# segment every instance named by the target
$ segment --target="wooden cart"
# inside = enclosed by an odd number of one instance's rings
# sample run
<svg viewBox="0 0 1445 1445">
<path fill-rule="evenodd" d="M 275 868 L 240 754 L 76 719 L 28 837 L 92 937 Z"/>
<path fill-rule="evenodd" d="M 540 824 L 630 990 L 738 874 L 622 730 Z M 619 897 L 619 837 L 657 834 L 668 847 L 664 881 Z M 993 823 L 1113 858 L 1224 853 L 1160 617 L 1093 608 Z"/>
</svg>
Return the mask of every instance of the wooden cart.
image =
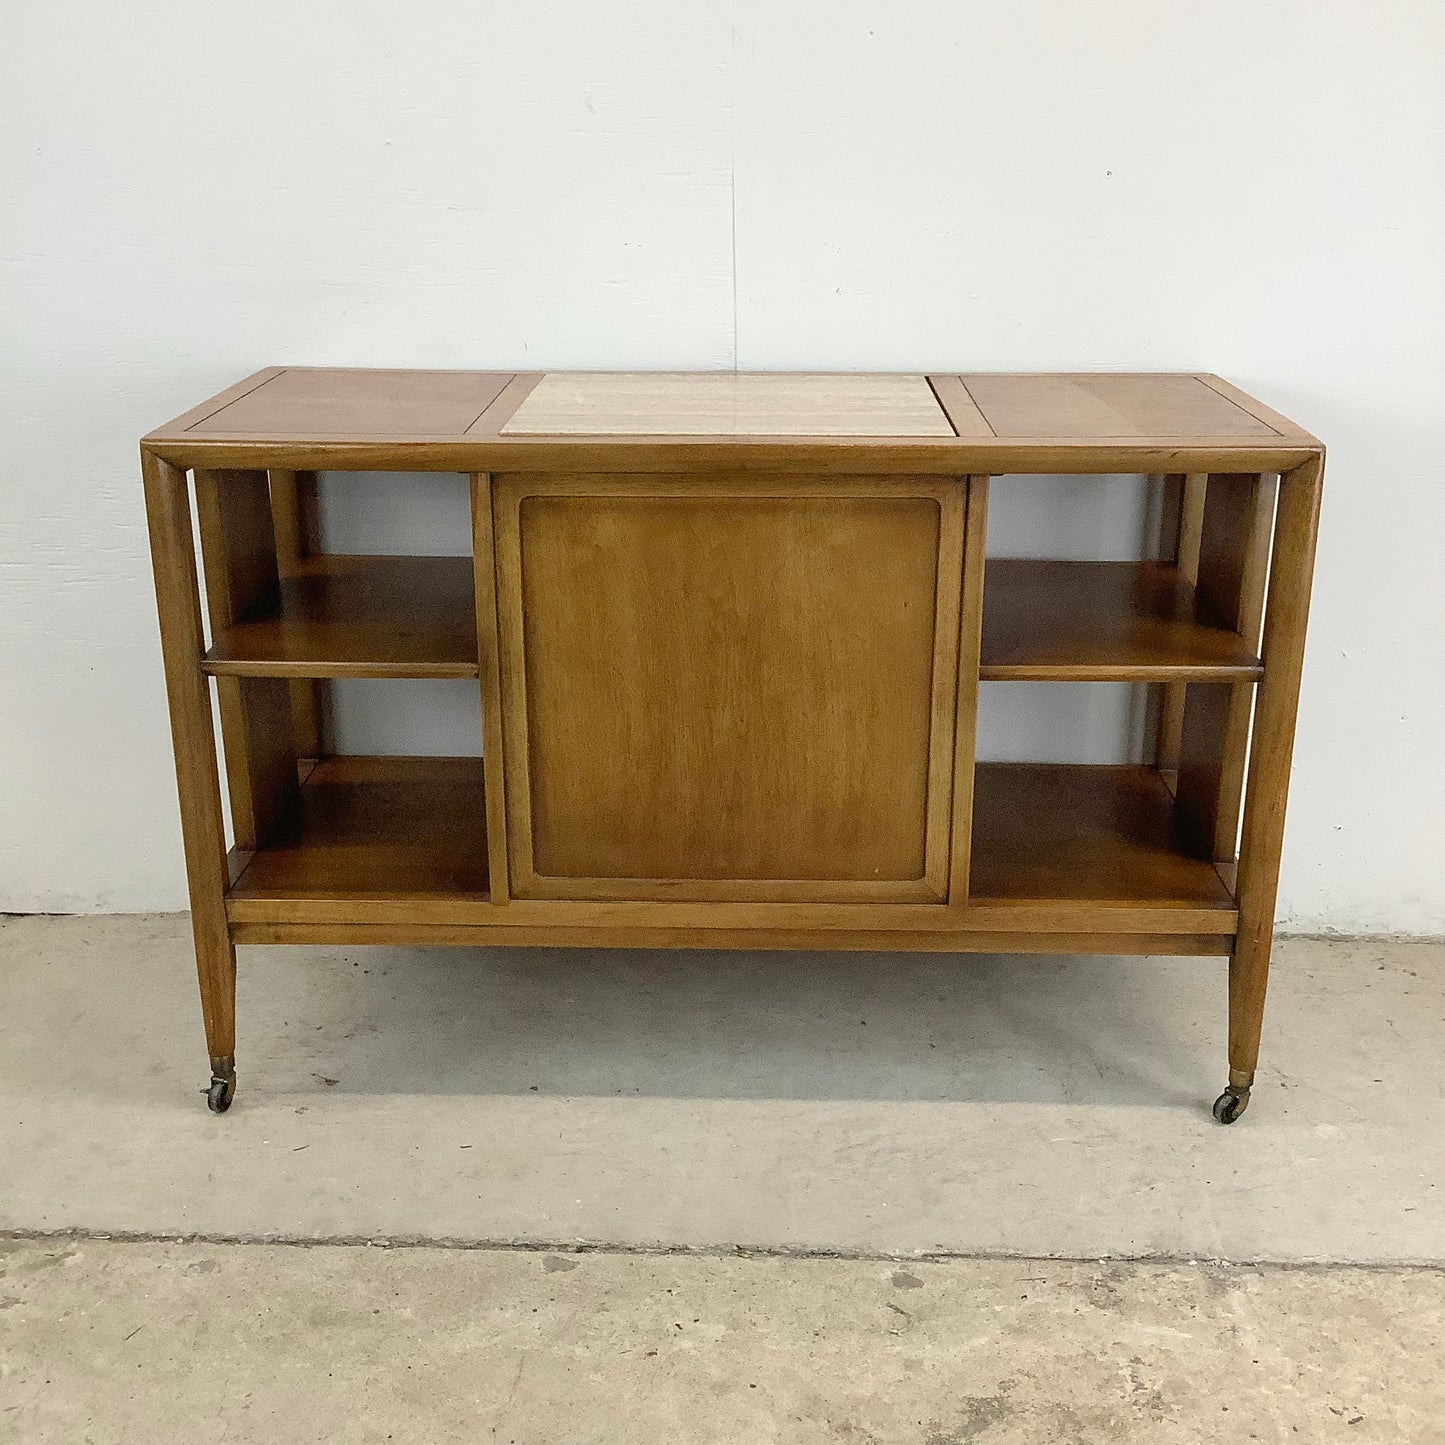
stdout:
<svg viewBox="0 0 1445 1445">
<path fill-rule="evenodd" d="M 531 374 L 268 368 L 145 437 L 141 446 L 214 1110 L 228 1108 L 235 1085 L 235 944 L 269 943 L 625 946 L 1228 955 L 1229 1081 L 1213 1112 L 1227 1124 L 1247 1107 L 1259 1044 L 1323 465 L 1317 440 L 1217 377 L 1196 374 L 952 375 Z M 1160 561 L 985 560 L 989 483 L 1024 473 L 1123 474 L 1152 475 L 1167 503 Z M 1008 679 L 1147 683 L 1155 707 L 1145 765 L 976 763 L 979 682 Z M 469 473 L 472 557 L 330 555 L 317 545 L 316 472 Z M 476 678 L 480 757 L 339 757 L 328 744 L 328 679 Z M 228 846 L 211 713 L 216 691 L 232 824 Z M 206 587 L 199 591 L 188 472 L 193 480 Z"/>
</svg>

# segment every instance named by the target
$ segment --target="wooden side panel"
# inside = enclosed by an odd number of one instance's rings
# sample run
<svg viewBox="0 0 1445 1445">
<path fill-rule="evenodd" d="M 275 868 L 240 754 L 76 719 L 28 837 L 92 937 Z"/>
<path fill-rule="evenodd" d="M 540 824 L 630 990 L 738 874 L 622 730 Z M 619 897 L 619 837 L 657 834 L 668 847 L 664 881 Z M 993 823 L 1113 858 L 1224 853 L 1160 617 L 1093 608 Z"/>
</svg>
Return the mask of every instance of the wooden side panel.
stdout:
<svg viewBox="0 0 1445 1445">
<path fill-rule="evenodd" d="M 1181 834 L 1195 855 L 1227 863 L 1235 858 L 1253 691 L 1249 683 L 1188 685 L 1181 727 L 1177 788 Z M 1255 651 L 1259 646 L 1276 484 L 1273 476 L 1214 474 L 1208 477 L 1201 522 L 1195 587 L 1201 616 L 1235 631 Z"/>
<path fill-rule="evenodd" d="M 296 751 L 289 684 L 279 678 L 217 678 L 217 695 L 236 847 L 254 850 L 294 807 L 297 796 Z M 259 471 L 197 470 L 194 477 L 209 616 L 213 633 L 231 624 L 253 607 L 268 605 L 280 584 L 267 474 Z"/>
<path fill-rule="evenodd" d="M 284 577 L 296 574 L 303 559 L 320 551 L 317 476 L 316 472 L 272 469 L 269 474 L 271 507 L 279 575 Z M 296 748 L 303 757 L 319 758 L 331 750 L 326 742 L 329 684 L 325 679 L 300 679 L 290 682 Z"/>
<path fill-rule="evenodd" d="M 955 736 L 952 832 L 948 902 L 956 906 L 965 903 L 968 897 L 972 843 L 981 638 L 985 580 L 985 563 L 989 477 L 972 475 L 967 481 L 967 504 L 963 567 Z"/>
<path fill-rule="evenodd" d="M 511 883 L 514 897 L 942 901 L 947 890 L 965 488 L 958 482 L 836 482 L 508 476 L 495 483 Z"/>
</svg>

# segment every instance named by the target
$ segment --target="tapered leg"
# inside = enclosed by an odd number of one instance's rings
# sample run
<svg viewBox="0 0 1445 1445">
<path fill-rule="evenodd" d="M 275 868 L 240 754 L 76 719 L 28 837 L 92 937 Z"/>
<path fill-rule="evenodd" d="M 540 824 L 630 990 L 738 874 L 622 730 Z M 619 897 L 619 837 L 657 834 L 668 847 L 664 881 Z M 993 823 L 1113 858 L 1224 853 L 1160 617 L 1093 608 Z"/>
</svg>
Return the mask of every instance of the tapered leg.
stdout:
<svg viewBox="0 0 1445 1445">
<path fill-rule="evenodd" d="M 171 726 L 172 730 L 194 941 L 204 1024 L 213 1077 L 207 1100 L 217 1113 L 229 1106 L 235 1079 L 235 955 L 226 917 L 227 859 L 209 684 L 200 667 L 204 645 L 186 473 L 143 451 L 143 475 Z"/>
<path fill-rule="evenodd" d="M 1247 1105 L 1257 1063 L 1267 982 L 1293 744 L 1322 485 L 1323 459 L 1318 457 L 1281 477 L 1262 654 L 1264 672 L 1256 699 L 1238 877 L 1238 931 L 1229 969 L 1229 1085 L 1215 1105 L 1215 1117 L 1231 1123 Z"/>
</svg>

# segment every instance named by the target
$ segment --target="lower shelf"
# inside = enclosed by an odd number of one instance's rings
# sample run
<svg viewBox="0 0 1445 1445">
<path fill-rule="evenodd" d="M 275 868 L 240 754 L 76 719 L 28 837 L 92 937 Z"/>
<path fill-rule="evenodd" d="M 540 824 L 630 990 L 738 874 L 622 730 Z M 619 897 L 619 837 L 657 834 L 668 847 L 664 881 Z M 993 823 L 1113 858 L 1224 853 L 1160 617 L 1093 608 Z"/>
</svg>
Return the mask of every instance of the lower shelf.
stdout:
<svg viewBox="0 0 1445 1445">
<path fill-rule="evenodd" d="M 488 863 L 482 759 L 344 756 L 324 759 L 308 774 L 300 792 L 300 809 L 287 830 L 254 854 L 228 893 L 231 901 L 278 902 L 461 898 L 484 901 L 488 895 Z"/>
<path fill-rule="evenodd" d="M 1136 902 L 1233 909 L 1233 900 L 1214 864 L 1185 854 L 1174 832 L 1173 798 L 1158 771 L 1150 767 L 983 763 L 976 768 L 970 902 L 975 905 L 1019 901 Z"/>
<path fill-rule="evenodd" d="M 608 930 L 651 932 L 660 946 L 686 941 L 665 936 L 670 928 L 712 935 L 716 946 L 744 946 L 749 936 L 777 933 L 777 946 L 842 946 L 842 933 L 869 933 L 880 947 L 911 929 L 930 931 L 939 942 L 952 930 L 994 931 L 994 947 L 1007 948 L 1010 934 L 1055 934 L 1060 949 L 1090 934 L 1225 935 L 1233 932 L 1233 899 L 1213 864 L 1186 855 L 1171 829 L 1172 798 L 1156 770 L 1141 767 L 981 764 L 976 773 L 971 893 L 968 905 L 951 909 L 937 904 L 808 904 L 537 901 L 490 906 L 483 775 L 481 758 L 335 757 L 322 760 L 307 776 L 291 826 L 250 857 L 228 893 L 228 911 L 234 923 L 360 927 L 387 924 L 405 928 L 481 925 L 529 931 L 518 942 L 574 942 L 601 941 Z"/>
</svg>

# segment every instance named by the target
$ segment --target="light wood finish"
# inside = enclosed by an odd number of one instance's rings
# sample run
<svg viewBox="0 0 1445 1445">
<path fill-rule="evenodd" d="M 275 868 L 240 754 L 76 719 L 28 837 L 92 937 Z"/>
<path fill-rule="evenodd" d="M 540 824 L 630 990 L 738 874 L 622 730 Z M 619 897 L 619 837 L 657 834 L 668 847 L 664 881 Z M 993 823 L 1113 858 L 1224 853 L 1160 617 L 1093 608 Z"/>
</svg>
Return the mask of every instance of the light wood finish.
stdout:
<svg viewBox="0 0 1445 1445">
<path fill-rule="evenodd" d="M 1166 899 L 1141 901 L 1062 898 L 970 901 L 962 907 L 939 903 L 818 902 L 516 899 L 495 906 L 485 897 L 420 898 L 412 894 L 359 897 L 349 892 L 338 897 L 254 899 L 231 897 L 226 914 L 234 922 L 479 926 L 514 925 L 583 929 L 613 927 L 762 929 L 787 928 L 825 935 L 863 930 L 1077 933 L 1233 935 L 1237 916 L 1233 906 L 1199 905 Z"/>
<path fill-rule="evenodd" d="M 229 879 L 209 685 L 198 664 L 204 646 L 187 474 L 143 451 L 143 479 L 177 779 L 192 925 L 206 1039 L 212 1061 L 232 1057 L 235 1049 L 235 955 L 228 929 L 224 898 Z"/>
<path fill-rule="evenodd" d="M 1172 549 L 1175 563 L 1183 579 L 1192 588 L 1197 581 L 1207 473 L 1191 473 L 1166 478 L 1177 487 L 1177 507 Z M 1172 788 L 1177 780 L 1186 696 L 1186 683 L 1170 682 L 1160 689 L 1155 761 Z"/>
<path fill-rule="evenodd" d="M 496 593 L 496 576 L 491 478 L 483 473 L 470 477 L 471 509 L 475 560 L 474 599 L 480 680 L 491 902 L 499 905 L 510 898 L 506 816 L 506 792 L 500 645 Z"/>
<path fill-rule="evenodd" d="M 191 422 L 184 430 L 198 438 L 269 439 L 433 438 L 463 435 L 498 397 L 514 373 L 283 368 L 219 408 Z"/>
<path fill-rule="evenodd" d="M 974 760 L 976 748 L 979 669 L 986 568 L 986 547 L 989 477 L 968 477 L 959 642 L 958 690 L 955 722 L 952 827 L 948 898 L 951 905 L 967 903 L 973 830 Z"/>
<path fill-rule="evenodd" d="M 234 940 L 243 944 L 266 944 L 501 947 L 654 948 L 979 953 L 1026 953 L 1076 955 L 1225 956 L 1234 942 L 1229 935 L 1064 933 L 972 930 L 966 932 L 885 930 L 818 931 L 755 927 L 742 929 L 609 927 L 565 928 L 501 924 L 457 925 L 417 925 L 241 922 L 232 925 Z"/>
<path fill-rule="evenodd" d="M 194 480 L 211 636 L 222 636 L 246 611 L 273 603 L 278 589 L 277 555 L 265 472 L 196 470 Z M 279 818 L 294 804 L 296 789 L 296 749 L 289 692 L 284 684 L 269 680 L 228 677 L 217 682 L 217 703 L 232 809 L 232 826 L 238 848 L 251 849 L 275 827 Z"/>
<path fill-rule="evenodd" d="M 975 785 L 975 818 L 970 897 L 973 902 L 1061 900 L 1132 905 L 1145 901 L 1232 912 L 1234 902 L 1211 864 L 1188 856 L 1178 845 L 1172 830 L 1172 800 L 1157 771 L 1144 766 L 979 763 Z"/>
<path fill-rule="evenodd" d="M 927 379 L 940 405 L 947 415 L 955 435 L 965 438 L 980 439 L 992 438 L 995 433 L 974 402 L 962 378 L 956 375 L 934 375 Z"/>
<path fill-rule="evenodd" d="M 148 435 L 144 444 L 155 456 L 179 465 L 317 470 L 332 468 L 482 472 L 554 470 L 573 472 L 774 471 L 791 475 L 940 475 L 1057 472 L 1277 471 L 1299 465 L 1321 449 L 1308 433 L 1209 375 L 999 378 L 995 388 L 1007 404 L 987 417 L 963 397 L 980 377 L 902 377 L 907 383 L 929 382 L 954 422 L 934 435 L 711 435 L 507 435 L 508 422 L 543 378 L 537 373 L 415 373 L 415 381 L 393 382 L 401 373 L 271 368 L 255 375 Z M 1067 425 L 1082 396 L 1092 395 L 1093 428 L 1043 436 L 1038 428 Z M 1202 418 L 1212 428 L 1204 435 L 1186 434 Z M 1119 435 L 1098 435 L 1099 427 L 1125 430 Z M 1007 430 L 1012 415 L 1023 430 Z"/>
<path fill-rule="evenodd" d="M 269 472 L 269 489 L 278 568 L 281 575 L 289 575 L 301 560 L 319 551 L 318 480 L 315 472 L 272 468 Z"/>
<path fill-rule="evenodd" d="M 1229 971 L 1229 1054 L 1231 1081 L 1247 1087 L 1256 1069 L 1266 991 L 1280 861 L 1322 489 L 1323 458 L 1281 476 L 1263 641 L 1265 671 L 1257 693 L 1249 762 L 1249 778 L 1238 869 L 1239 932 Z"/>
<path fill-rule="evenodd" d="M 301 558 L 282 581 L 275 596 L 247 611 L 241 621 L 213 629 L 213 642 L 204 667 L 215 675 L 283 677 L 475 677 L 479 671 L 471 558 L 322 554 Z"/>
<path fill-rule="evenodd" d="M 997 559 L 987 564 L 980 669 L 985 680 L 1149 681 L 1256 677 L 1261 666 L 1251 647 L 1231 629 L 1199 615 L 1194 589 L 1175 566 L 1157 562 L 1103 562 Z"/>
<path fill-rule="evenodd" d="M 1237 680 L 1229 687 L 1193 687 L 1187 692 L 1181 731 L 1176 788 L 1182 827 L 1197 855 L 1223 863 L 1235 859 L 1253 693 L 1252 686 Z M 1197 573 L 1197 590 L 1202 610 L 1236 633 L 1242 645 L 1251 652 L 1259 645 L 1276 489 L 1274 476 L 1210 475 L 1202 518 Z"/>
<path fill-rule="evenodd" d="M 285 579 L 298 573 L 302 560 L 320 552 L 318 478 L 315 472 L 273 468 L 269 473 L 273 526 L 276 538 L 278 573 Z M 299 753 L 304 757 L 318 758 L 330 750 L 326 740 L 329 685 L 324 679 L 297 678 L 290 681 L 294 732 Z"/>
<path fill-rule="evenodd" d="M 483 772 L 478 758 L 333 757 L 321 761 L 309 774 L 287 829 L 256 851 L 230 891 L 231 901 L 286 903 L 322 900 L 333 904 L 379 897 L 401 900 L 454 899 L 486 900 L 488 881 Z"/>
<path fill-rule="evenodd" d="M 497 476 L 495 493 L 511 887 L 515 897 L 757 899 L 945 899 L 964 499 L 962 484 L 732 480 Z"/>
<path fill-rule="evenodd" d="M 925 378 L 905 375 L 745 374 L 720 372 L 688 374 L 624 373 L 548 373 L 501 428 L 503 435 L 862 436 L 953 436 L 954 431 Z"/>
<path fill-rule="evenodd" d="M 1174 374 L 1080 374 L 969 374 L 961 377 L 972 399 L 997 437 L 1151 440 L 1258 437 L 1279 436 L 1277 429 L 1220 393 L 1199 376 Z"/>
<path fill-rule="evenodd" d="M 213 1069 L 226 1076 L 235 1042 L 233 941 L 1230 954 L 1230 1108 L 1249 1086 L 1257 1059 L 1324 451 L 1297 425 L 1212 375 L 580 378 L 525 372 L 410 373 L 268 368 L 147 436 L 142 448 L 202 1000 Z M 1164 474 L 1170 509 L 1159 564 L 986 562 L 986 503 L 990 474 Z M 1117 679 L 1151 686 L 1158 713 L 1154 768 L 974 763 L 979 678 Z M 316 470 L 460 471 L 472 476 L 474 567 L 466 560 L 325 558 L 316 535 Z M 474 676 L 481 694 L 483 756 L 463 759 L 327 758 L 321 681 L 313 675 Z M 237 847 L 226 853 L 206 668 L 217 671 Z M 206 660 L 185 470 L 195 468 L 214 637 Z M 1238 864 L 1231 860 L 1245 757 L 1249 772 Z M 548 409 L 567 395 L 598 407 L 591 416 Z M 1269 552 L 1274 475 L 1283 474 Z M 712 432 L 598 430 L 704 426 Z"/>
</svg>

